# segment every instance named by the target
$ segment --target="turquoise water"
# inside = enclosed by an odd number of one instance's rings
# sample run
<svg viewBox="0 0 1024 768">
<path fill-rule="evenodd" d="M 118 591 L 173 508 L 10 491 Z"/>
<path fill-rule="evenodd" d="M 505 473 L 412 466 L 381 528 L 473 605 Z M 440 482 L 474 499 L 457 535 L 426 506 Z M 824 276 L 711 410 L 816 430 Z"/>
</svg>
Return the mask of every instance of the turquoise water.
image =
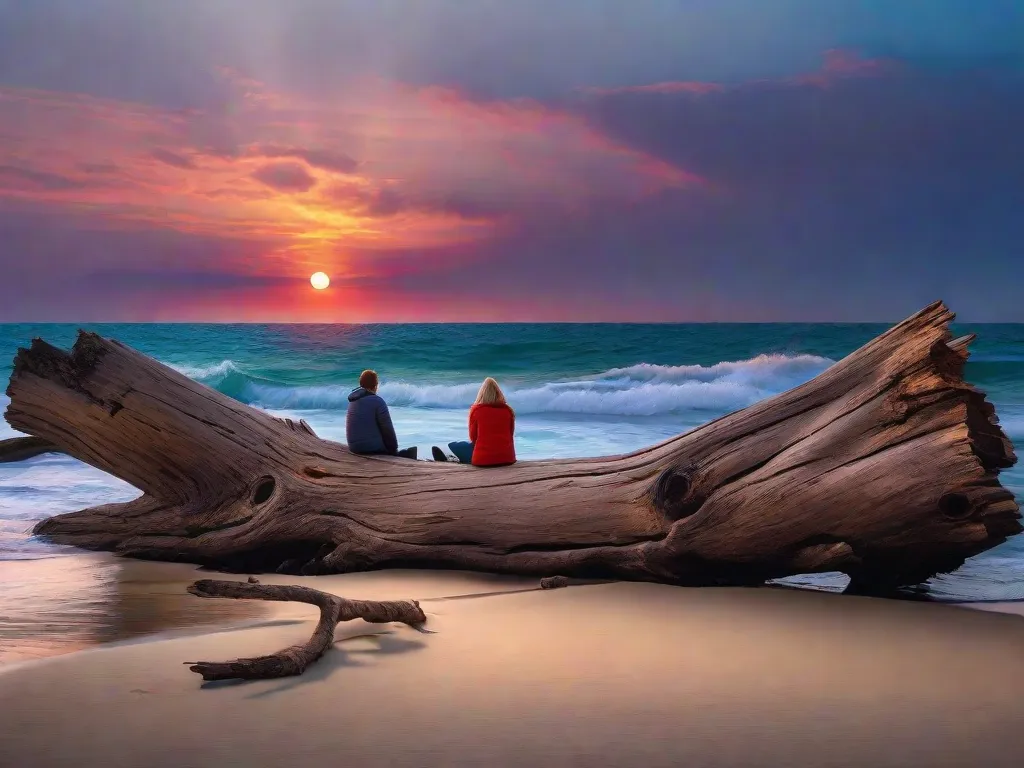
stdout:
<svg viewBox="0 0 1024 768">
<path fill-rule="evenodd" d="M 593 456 L 637 449 L 804 382 L 886 329 L 885 325 L 730 324 L 668 325 L 569 324 L 403 325 L 164 325 L 89 325 L 89 329 L 120 340 L 237 399 L 277 414 L 304 417 L 323 438 L 343 440 L 346 397 L 363 367 L 374 367 L 382 376 L 381 393 L 389 403 L 402 446 L 419 445 L 421 456 L 429 456 L 429 445 L 465 438 L 466 411 L 484 375 L 497 377 L 517 412 L 517 450 L 521 458 Z M 0 560 L 58 557 L 70 551 L 29 537 L 30 526 L 46 516 L 101 503 L 131 499 L 136 493 L 130 486 L 65 456 L 45 456 L 15 465 L 0 465 Z M 978 333 L 966 376 L 989 394 L 1011 439 L 1024 442 L 1024 325 L 958 326 L 957 331 Z M 1017 537 L 931 585 L 936 595 L 949 598 L 1024 599 L 1024 539 Z M 69 325 L 0 325 L 0 375 L 6 380 L 15 351 L 36 335 L 65 348 L 73 343 L 77 327 Z M 1024 466 L 1003 474 L 1005 484 L 1024 497 Z M 804 580 L 830 588 L 840 584 L 828 576 Z M 3 422 L 0 438 L 16 434 Z"/>
</svg>

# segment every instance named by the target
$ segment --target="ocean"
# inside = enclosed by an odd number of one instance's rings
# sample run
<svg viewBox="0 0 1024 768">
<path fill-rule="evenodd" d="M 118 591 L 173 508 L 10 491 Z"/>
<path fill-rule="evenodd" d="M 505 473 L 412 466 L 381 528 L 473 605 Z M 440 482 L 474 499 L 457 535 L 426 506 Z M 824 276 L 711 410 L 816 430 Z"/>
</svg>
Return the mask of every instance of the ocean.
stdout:
<svg viewBox="0 0 1024 768">
<path fill-rule="evenodd" d="M 418 445 L 420 458 L 429 457 L 431 445 L 466 438 L 466 413 L 483 376 L 497 377 L 517 413 L 517 453 L 523 459 L 614 454 L 641 448 L 809 380 L 889 326 L 868 324 L 487 324 L 309 325 L 99 324 L 87 328 L 119 340 L 236 399 L 278 415 L 305 418 L 323 438 L 343 441 L 346 398 L 362 369 L 372 367 L 382 375 L 381 395 L 388 401 L 402 447 Z M 103 503 L 128 500 L 137 494 L 131 486 L 69 457 L 50 455 L 0 467 L 0 562 L 66 558 L 77 550 L 51 545 L 30 536 L 32 524 L 47 516 Z M 977 333 L 966 378 L 986 391 L 1011 439 L 1024 443 L 1024 325 L 962 325 L 956 331 Z M 946 600 L 1024 600 L 1024 539 L 1018 537 L 971 560 L 956 573 L 933 580 L 927 587 L 934 598 Z M 66 349 L 75 341 L 76 325 L 0 325 L 0 376 L 6 381 L 16 349 L 38 336 Z M 798 577 L 795 582 L 827 589 L 842 588 L 843 576 Z M 1003 483 L 1024 498 L 1024 465 L 1003 473 Z M 18 434 L 2 422 L 0 439 Z"/>
</svg>

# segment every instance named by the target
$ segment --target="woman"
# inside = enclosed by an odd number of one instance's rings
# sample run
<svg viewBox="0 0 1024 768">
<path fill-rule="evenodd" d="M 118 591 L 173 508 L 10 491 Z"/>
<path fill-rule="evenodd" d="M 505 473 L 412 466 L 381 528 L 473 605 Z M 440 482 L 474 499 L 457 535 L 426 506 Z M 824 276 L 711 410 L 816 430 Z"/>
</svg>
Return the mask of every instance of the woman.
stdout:
<svg viewBox="0 0 1024 768">
<path fill-rule="evenodd" d="M 461 463 L 470 463 L 479 467 L 508 465 L 516 462 L 514 443 L 515 413 L 509 406 L 496 380 L 488 376 L 484 381 L 469 412 L 469 442 L 463 441 L 452 442 L 447 445 Z M 436 461 L 448 461 L 442 449 L 434 445 L 431 452 Z"/>
</svg>

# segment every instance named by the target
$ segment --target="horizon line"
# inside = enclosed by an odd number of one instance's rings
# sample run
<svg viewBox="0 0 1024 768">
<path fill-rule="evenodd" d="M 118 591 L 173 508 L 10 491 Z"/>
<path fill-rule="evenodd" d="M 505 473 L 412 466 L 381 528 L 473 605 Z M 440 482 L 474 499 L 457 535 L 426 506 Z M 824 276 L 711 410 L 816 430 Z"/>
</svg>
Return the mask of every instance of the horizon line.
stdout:
<svg viewBox="0 0 1024 768">
<path fill-rule="evenodd" d="M 154 326 L 161 325 L 260 326 L 277 325 L 312 326 L 446 325 L 621 325 L 804 325 L 895 325 L 902 322 L 903 318 L 898 320 L 726 320 L 700 320 L 656 321 L 632 320 L 624 321 L 552 320 L 513 320 L 459 321 L 436 320 L 428 321 L 283 321 L 279 320 L 247 321 L 179 320 L 141 321 L 102 320 L 98 321 L 33 320 L 0 321 L 0 326 L 29 325 L 76 325 L 81 326 L 116 325 Z M 1024 320 L 996 320 L 976 321 L 953 318 L 952 323 L 979 325 L 1024 325 Z"/>
</svg>

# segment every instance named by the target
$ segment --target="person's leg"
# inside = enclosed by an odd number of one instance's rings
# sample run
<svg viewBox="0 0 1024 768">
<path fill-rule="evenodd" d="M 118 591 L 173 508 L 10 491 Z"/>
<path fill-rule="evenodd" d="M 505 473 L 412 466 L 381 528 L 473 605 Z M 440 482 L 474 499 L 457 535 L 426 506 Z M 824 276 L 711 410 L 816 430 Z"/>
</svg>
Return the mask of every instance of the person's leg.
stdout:
<svg viewBox="0 0 1024 768">
<path fill-rule="evenodd" d="M 413 446 L 408 448 L 404 449 L 398 451 L 396 455 L 400 457 L 416 460 L 418 454 L 418 450 L 417 446 Z"/>
<path fill-rule="evenodd" d="M 470 464 L 472 460 L 473 448 L 473 443 L 466 441 L 455 441 L 448 444 L 449 448 L 455 456 L 459 459 L 460 463 Z"/>
</svg>

